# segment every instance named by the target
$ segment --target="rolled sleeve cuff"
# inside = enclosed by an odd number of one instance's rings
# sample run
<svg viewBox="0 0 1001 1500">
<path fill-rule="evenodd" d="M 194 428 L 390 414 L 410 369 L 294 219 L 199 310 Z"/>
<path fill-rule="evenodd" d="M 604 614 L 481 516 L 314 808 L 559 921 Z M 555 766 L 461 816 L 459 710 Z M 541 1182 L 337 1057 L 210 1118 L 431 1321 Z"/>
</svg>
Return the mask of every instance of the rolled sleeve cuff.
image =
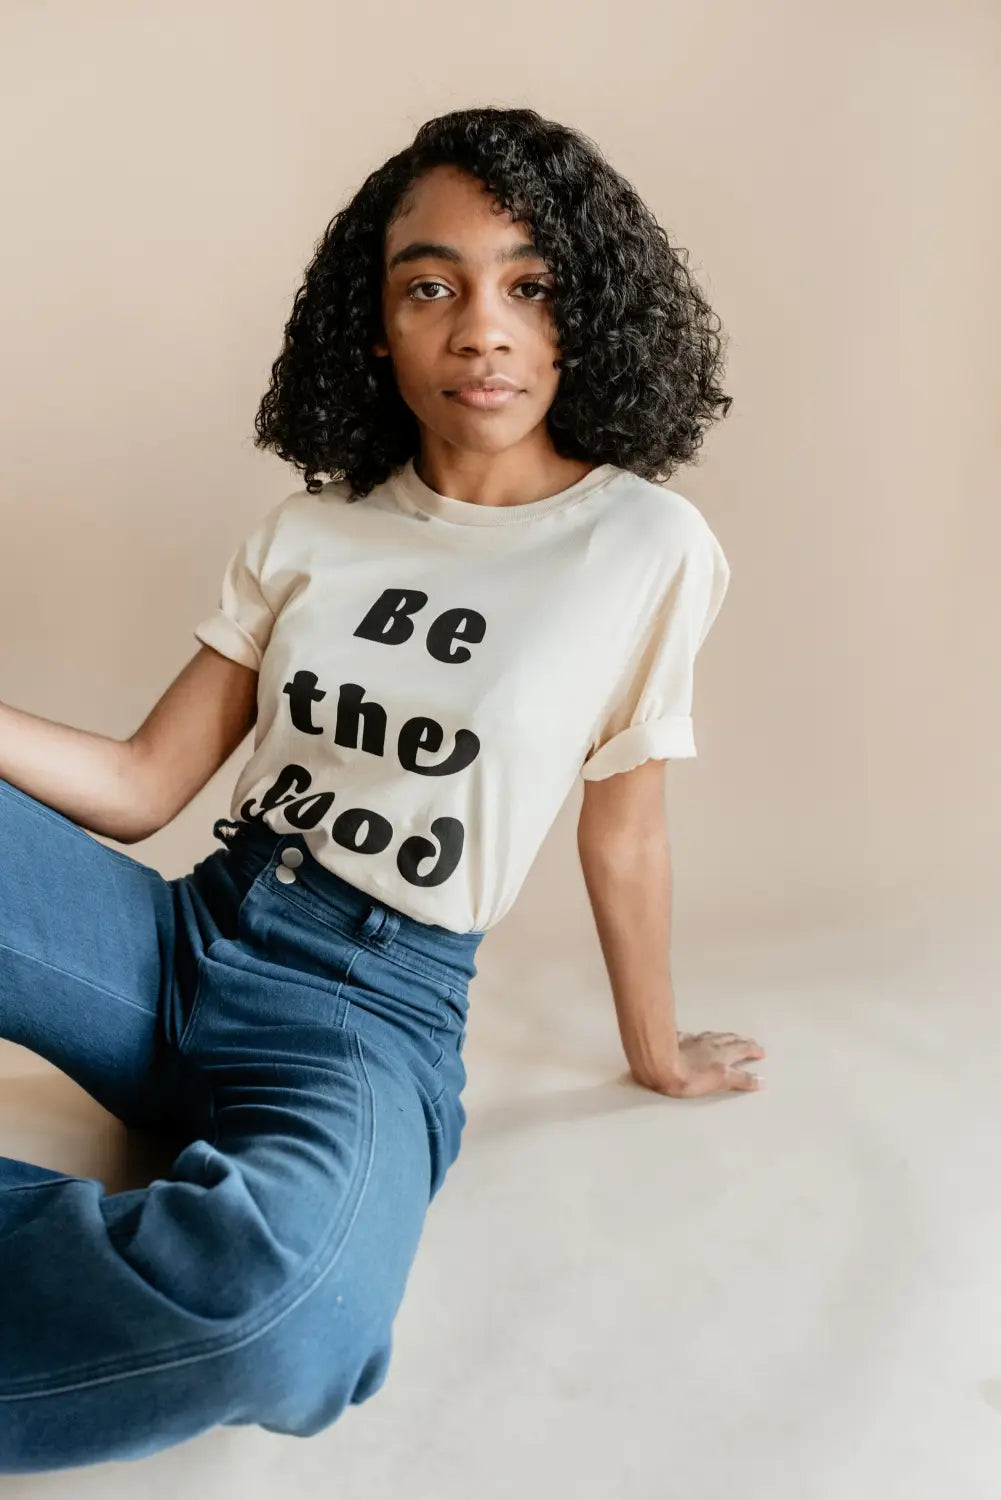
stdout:
<svg viewBox="0 0 1001 1500">
<path fill-rule="evenodd" d="M 260 670 L 262 656 L 257 644 L 250 635 L 219 608 L 196 626 L 193 632 L 195 638 L 214 649 L 221 654 L 250 668 Z"/>
<path fill-rule="evenodd" d="M 582 766 L 580 773 L 583 780 L 599 780 L 631 769 L 651 758 L 691 758 L 697 755 L 691 716 L 672 716 L 630 726 L 616 734 L 595 752 Z"/>
</svg>

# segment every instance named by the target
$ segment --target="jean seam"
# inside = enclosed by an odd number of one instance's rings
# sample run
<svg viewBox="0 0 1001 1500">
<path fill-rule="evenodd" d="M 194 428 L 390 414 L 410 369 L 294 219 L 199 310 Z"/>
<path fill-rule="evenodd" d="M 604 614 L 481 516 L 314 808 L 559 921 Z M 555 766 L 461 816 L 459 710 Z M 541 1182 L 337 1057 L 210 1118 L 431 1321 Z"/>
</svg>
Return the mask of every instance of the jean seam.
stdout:
<svg viewBox="0 0 1001 1500">
<path fill-rule="evenodd" d="M 360 955 L 361 949 L 356 945 L 342 977 L 337 986 L 336 998 L 343 1000 L 343 1015 L 337 1026 L 345 1026 L 354 1004 L 344 993 L 345 986 L 349 984 L 354 967 Z"/>
<path fill-rule="evenodd" d="M 48 1177 L 43 1181 L 32 1183 L 5 1185 L 3 1191 L 5 1196 L 11 1193 L 36 1191 L 49 1188 L 59 1181 L 77 1181 L 81 1180 L 77 1174 L 63 1174 L 52 1177 Z"/>
<path fill-rule="evenodd" d="M 322 902 L 313 903 L 305 901 L 280 884 L 268 886 L 269 890 L 306 912 L 313 918 L 355 942 L 369 952 L 386 960 L 404 973 L 416 974 L 445 988 L 450 989 L 446 968 L 427 960 L 428 968 L 422 963 L 409 964 L 404 962 L 386 947 L 372 943 L 352 929 L 348 923 L 342 924 L 333 919 L 324 911 Z"/>
<path fill-rule="evenodd" d="M 12 783 L 0 779 L 0 795 L 13 795 L 24 801 L 29 811 L 54 823 L 91 846 L 95 846 L 114 858 L 124 863 L 130 868 L 162 880 L 162 875 L 159 871 L 122 851 L 105 845 L 95 836 L 71 819 L 33 797 Z"/>
<path fill-rule="evenodd" d="M 291 969 L 292 981 L 329 996 L 334 1017 L 331 1024 L 338 1029 L 345 1027 L 352 1003 L 344 996 L 343 991 L 358 955 L 356 951 L 352 956 L 345 974 L 336 984 L 306 971 Z M 228 942 L 239 948 L 238 938 L 219 937 L 211 940 L 203 949 L 196 962 L 197 977 L 192 1007 L 176 1044 L 177 1051 L 184 1055 L 194 1034 L 195 1026 L 203 1005 L 203 989 L 207 977 L 204 959 L 212 957 L 212 950 L 219 942 Z M 337 1020 L 337 1009 L 343 1009 L 343 1015 Z M 232 968 L 241 968 L 234 964 Z M 247 972 L 256 972 L 248 968 Z"/>
<path fill-rule="evenodd" d="M 193 1034 L 194 1026 L 201 1009 L 203 997 L 203 992 L 206 976 L 202 960 L 206 948 L 197 961 L 197 980 L 191 1009 L 176 1043 L 177 1053 L 183 1056 L 185 1047 L 188 1041 Z"/>
<path fill-rule="evenodd" d="M 74 982 L 86 985 L 113 999 L 137 1009 L 151 1018 L 155 1018 L 156 1012 L 144 1006 L 138 1005 L 135 1000 L 120 994 L 93 980 L 37 956 L 16 948 L 8 944 L 0 942 L 0 949 L 72 979 Z"/>
<path fill-rule="evenodd" d="M 269 892 L 280 896 L 338 934 L 358 943 L 371 953 L 385 957 L 404 973 L 416 974 L 441 985 L 451 992 L 454 982 L 454 971 L 448 964 L 426 957 L 399 937 L 394 939 L 397 948 L 416 955 L 413 961 L 408 963 L 382 945 L 361 935 L 349 920 L 333 913 L 320 897 L 310 892 L 310 899 L 305 899 L 277 880 L 273 880 L 266 885 Z M 246 900 L 257 885 L 282 865 L 281 856 L 276 846 L 267 858 L 249 866 L 246 871 L 251 877 L 242 899 Z M 372 896 L 370 900 L 374 903 L 385 905 L 378 897 Z M 235 856 L 236 850 L 229 845 L 227 851 Z"/>
<path fill-rule="evenodd" d="M 437 1094 L 430 1098 L 430 1102 L 433 1107 L 438 1105 L 445 1095 L 447 1088 L 444 1078 L 440 1074 L 438 1075 L 441 1079 L 441 1087 Z M 439 1122 L 438 1130 L 443 1128 Z"/>
<path fill-rule="evenodd" d="M 366 1062 L 361 1036 L 352 1032 L 358 1066 L 355 1076 L 364 1079 L 371 1125 L 367 1157 L 361 1162 L 352 1182 L 349 1216 L 345 1225 L 342 1214 L 337 1216 L 327 1235 L 293 1282 L 276 1293 L 243 1324 L 226 1337 L 171 1349 L 167 1357 L 132 1368 L 121 1361 L 106 1368 L 96 1367 L 99 1372 L 90 1378 L 20 1392 L 0 1381 L 0 1402 L 46 1398 L 125 1378 L 129 1379 L 186 1364 L 225 1355 L 265 1334 L 311 1294 L 336 1263 L 347 1242 L 350 1231 L 358 1214 L 374 1163 L 377 1121 L 374 1090 Z M 313 1271 L 318 1260 L 321 1265 L 304 1287 L 300 1284 Z M 341 1234 L 333 1253 L 327 1253 L 339 1230 Z M 279 1307 L 269 1321 L 263 1321 L 272 1311 L 277 1301 Z"/>
</svg>

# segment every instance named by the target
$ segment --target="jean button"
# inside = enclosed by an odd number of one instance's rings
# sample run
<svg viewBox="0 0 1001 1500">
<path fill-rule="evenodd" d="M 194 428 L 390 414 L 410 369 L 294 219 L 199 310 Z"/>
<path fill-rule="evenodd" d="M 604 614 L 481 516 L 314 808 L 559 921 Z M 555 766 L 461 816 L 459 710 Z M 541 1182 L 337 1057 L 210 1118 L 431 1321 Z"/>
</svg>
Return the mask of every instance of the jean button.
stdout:
<svg viewBox="0 0 1001 1500">
<path fill-rule="evenodd" d="M 283 865 L 279 865 L 276 869 L 275 873 L 278 880 L 283 883 L 290 884 L 295 882 L 296 877 L 293 871 Z"/>
<path fill-rule="evenodd" d="M 303 860 L 303 856 L 302 851 L 294 847 L 284 849 L 280 857 L 283 865 L 294 868 L 302 864 Z"/>
</svg>

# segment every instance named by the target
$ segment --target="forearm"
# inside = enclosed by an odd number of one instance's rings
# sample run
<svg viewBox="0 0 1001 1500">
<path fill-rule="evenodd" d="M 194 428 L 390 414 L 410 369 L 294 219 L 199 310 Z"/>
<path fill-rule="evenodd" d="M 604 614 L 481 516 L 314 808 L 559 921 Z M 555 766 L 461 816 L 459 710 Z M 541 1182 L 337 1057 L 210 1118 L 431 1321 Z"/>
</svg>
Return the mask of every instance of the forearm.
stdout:
<svg viewBox="0 0 1001 1500">
<path fill-rule="evenodd" d="M 671 868 L 666 830 L 661 824 L 653 835 L 635 838 L 578 838 L 582 869 L 611 986 L 623 1047 L 632 1072 L 640 1081 L 669 1079 L 677 1073 L 680 1061 L 670 963 L 671 917 Z"/>
<path fill-rule="evenodd" d="M 0 703 L 0 777 L 89 831 L 128 844 L 145 836 L 147 831 L 141 820 L 145 804 L 142 792 L 142 761 L 133 744 L 55 722 Z"/>
</svg>

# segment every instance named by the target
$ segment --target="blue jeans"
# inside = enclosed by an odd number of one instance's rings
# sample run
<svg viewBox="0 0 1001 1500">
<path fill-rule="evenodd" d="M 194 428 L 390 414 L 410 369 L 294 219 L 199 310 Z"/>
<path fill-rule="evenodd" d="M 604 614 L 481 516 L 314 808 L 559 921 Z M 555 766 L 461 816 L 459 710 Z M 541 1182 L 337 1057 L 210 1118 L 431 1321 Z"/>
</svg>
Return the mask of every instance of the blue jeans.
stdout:
<svg viewBox="0 0 1001 1500">
<path fill-rule="evenodd" d="M 458 1151 L 464 1122 L 462 1050 L 475 951 L 483 935 L 424 924 L 372 898 L 315 862 L 300 835 L 220 818 L 212 830 L 222 844 L 185 875 L 171 880 L 0 779 L 0 1034 L 49 1060 L 128 1126 L 172 1136 L 180 1149 L 167 1176 L 139 1189 L 107 1194 L 101 1182 L 0 1156 L 0 1474 L 35 1472 L 146 1456 L 222 1423 L 310 1437 L 376 1392 L 388 1376 L 393 1328 L 428 1209 Z"/>
</svg>

